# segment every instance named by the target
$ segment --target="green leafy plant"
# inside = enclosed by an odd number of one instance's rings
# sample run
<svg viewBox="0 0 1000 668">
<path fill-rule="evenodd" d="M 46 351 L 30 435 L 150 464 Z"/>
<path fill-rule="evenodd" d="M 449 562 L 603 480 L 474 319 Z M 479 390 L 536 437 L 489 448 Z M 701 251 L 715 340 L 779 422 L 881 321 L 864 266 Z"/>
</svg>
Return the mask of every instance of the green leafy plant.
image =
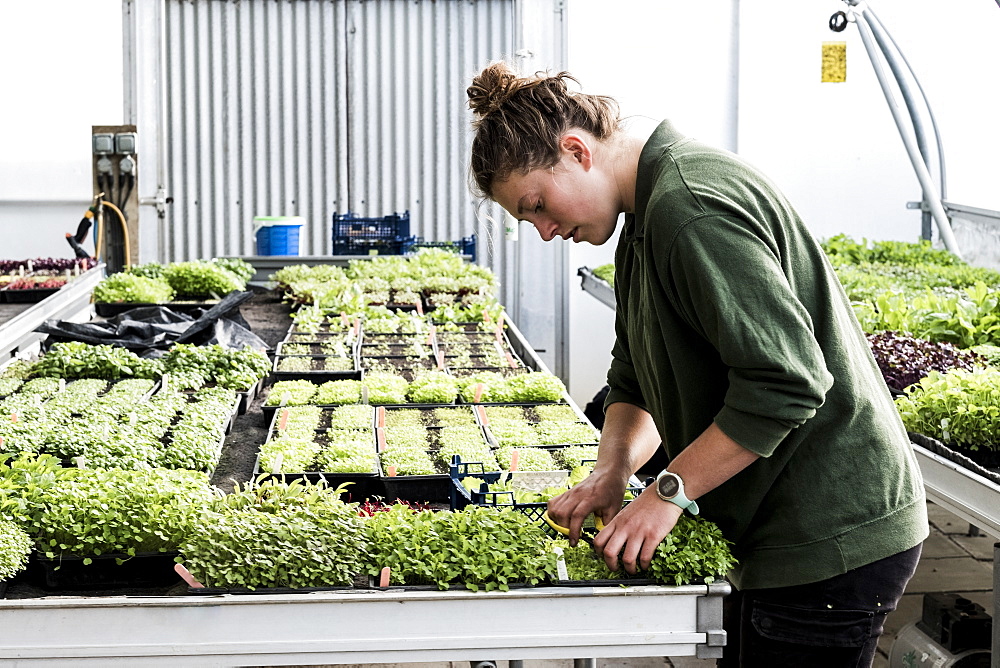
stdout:
<svg viewBox="0 0 1000 668">
<path fill-rule="evenodd" d="M 139 553 L 173 550 L 190 530 L 193 518 L 210 496 L 206 474 L 189 471 L 156 469 L 141 471 L 64 469 L 56 480 L 47 487 L 26 490 L 28 510 L 27 532 L 34 538 L 36 550 L 50 558 L 66 555 L 83 556 L 86 565 L 93 556 L 111 553 L 133 556 Z"/>
<path fill-rule="evenodd" d="M 614 281 L 615 267 L 613 263 L 608 264 L 604 264 L 596 267 L 591 270 L 596 277 L 606 282 L 613 287 L 614 285 Z"/>
<path fill-rule="evenodd" d="M 682 514 L 671 533 L 657 547 L 646 574 L 657 581 L 675 585 L 703 583 L 711 583 L 725 576 L 737 563 L 731 552 L 732 543 L 723 536 L 717 525 L 701 517 Z"/>
<path fill-rule="evenodd" d="M 289 484 L 267 481 L 260 484 L 249 483 L 239 487 L 232 494 L 219 494 L 212 500 L 181 543 L 179 560 L 204 586 L 217 588 L 318 587 L 351 585 L 354 575 L 366 568 L 362 561 L 366 546 L 364 525 L 354 506 L 339 501 L 342 489 L 294 482 Z"/>
<path fill-rule="evenodd" d="M 175 295 L 175 291 L 166 281 L 159 278 L 148 277 L 134 273 L 119 272 L 111 275 L 104 279 L 93 289 L 93 300 L 97 303 L 163 303 L 171 301 Z"/>
<path fill-rule="evenodd" d="M 391 373 L 382 372 L 366 373 L 362 382 L 363 386 L 367 388 L 368 400 L 370 404 L 407 404 L 407 395 L 408 384 L 405 378 Z"/>
<path fill-rule="evenodd" d="M 377 576 L 383 567 L 390 567 L 390 584 L 432 584 L 443 590 L 455 583 L 474 591 L 481 589 L 507 591 L 513 583 L 537 584 L 555 571 L 555 556 L 544 531 L 536 522 L 516 511 L 473 506 L 458 512 L 419 512 L 398 504 L 385 512 L 375 513 L 366 520 L 371 534 L 371 553 L 368 569 L 370 575 Z"/>
<path fill-rule="evenodd" d="M 1000 451 L 1000 370 L 990 368 L 971 371 L 955 370 L 944 373 L 932 372 L 907 389 L 906 395 L 895 401 L 904 423 L 909 431 L 926 435 L 973 451 L 984 450 Z"/>
<path fill-rule="evenodd" d="M 271 365 L 266 354 L 251 348 L 233 349 L 214 344 L 208 345 L 175 344 L 161 360 L 165 371 L 172 374 L 189 372 L 194 373 L 222 387 L 242 391 L 250 388 L 267 375 Z"/>
<path fill-rule="evenodd" d="M 360 402 L 361 398 L 361 382 L 356 380 L 338 380 L 336 381 L 328 381 L 321 384 L 316 391 L 313 401 L 317 404 L 322 405 L 333 405 L 352 404 Z"/>
<path fill-rule="evenodd" d="M 26 567 L 33 543 L 30 537 L 20 526 L 10 519 L 0 515 L 0 582 L 11 578 Z"/>
<path fill-rule="evenodd" d="M 151 360 L 139 357 L 127 349 L 109 345 L 92 345 L 81 342 L 60 342 L 52 344 L 49 349 L 32 367 L 32 376 L 54 378 L 93 378 L 116 379 L 133 377 L 150 379 L 160 377 L 163 372 L 163 364 L 157 360 Z"/>
<path fill-rule="evenodd" d="M 211 262 L 227 270 L 233 274 L 239 279 L 245 283 L 251 280 L 257 272 L 251 264 L 239 258 L 214 258 Z"/>
<path fill-rule="evenodd" d="M 304 405 L 310 403 L 317 392 L 318 385 L 306 380 L 276 381 L 271 387 L 265 405 L 269 406 L 294 405 Z"/>
<path fill-rule="evenodd" d="M 166 265 L 163 270 L 163 277 L 174 290 L 178 297 L 198 299 L 220 298 L 233 291 L 242 290 L 245 286 L 246 281 L 238 277 L 227 269 L 215 263 L 200 261 L 177 262 Z"/>
<path fill-rule="evenodd" d="M 434 404 L 444 404 L 454 402 L 458 393 L 457 383 L 455 378 L 443 372 L 433 372 L 427 371 L 417 375 L 407 388 L 407 397 L 412 403 Z"/>
</svg>

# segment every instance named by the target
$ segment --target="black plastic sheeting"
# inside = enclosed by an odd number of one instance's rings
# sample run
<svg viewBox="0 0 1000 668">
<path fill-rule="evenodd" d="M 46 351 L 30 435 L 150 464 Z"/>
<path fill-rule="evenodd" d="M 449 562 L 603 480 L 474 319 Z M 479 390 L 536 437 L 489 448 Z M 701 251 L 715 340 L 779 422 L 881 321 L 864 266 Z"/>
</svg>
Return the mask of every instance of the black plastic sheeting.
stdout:
<svg viewBox="0 0 1000 668">
<path fill-rule="evenodd" d="M 78 341 L 96 345 L 112 345 L 124 347 L 143 357 L 159 357 L 175 344 L 182 343 L 201 345 L 217 344 L 234 349 L 249 347 L 262 351 L 267 349 L 267 344 L 253 332 L 239 311 L 239 306 L 251 298 L 253 292 L 230 292 L 226 297 L 210 308 L 181 313 L 164 306 L 138 307 L 104 321 L 95 321 L 84 323 L 49 320 L 35 330 L 49 335 L 48 342 Z"/>
</svg>

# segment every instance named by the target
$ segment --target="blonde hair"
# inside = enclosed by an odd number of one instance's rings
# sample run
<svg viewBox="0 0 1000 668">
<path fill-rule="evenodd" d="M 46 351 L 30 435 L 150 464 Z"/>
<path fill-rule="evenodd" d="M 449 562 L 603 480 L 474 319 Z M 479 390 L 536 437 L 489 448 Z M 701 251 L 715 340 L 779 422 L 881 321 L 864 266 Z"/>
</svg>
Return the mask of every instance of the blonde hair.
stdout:
<svg viewBox="0 0 1000 668">
<path fill-rule="evenodd" d="M 521 78 L 504 62 L 494 62 L 475 77 L 467 90 L 470 107 L 477 117 L 473 124 L 475 134 L 472 145 L 471 168 L 472 186 L 482 197 L 493 198 L 493 186 L 515 172 L 526 173 L 534 169 L 552 167 L 559 162 L 561 137 L 571 128 L 580 128 L 603 141 L 620 129 L 620 114 L 617 102 L 610 97 L 570 91 L 567 82 L 580 83 L 566 71 L 551 75 L 541 72 Z"/>
</svg>

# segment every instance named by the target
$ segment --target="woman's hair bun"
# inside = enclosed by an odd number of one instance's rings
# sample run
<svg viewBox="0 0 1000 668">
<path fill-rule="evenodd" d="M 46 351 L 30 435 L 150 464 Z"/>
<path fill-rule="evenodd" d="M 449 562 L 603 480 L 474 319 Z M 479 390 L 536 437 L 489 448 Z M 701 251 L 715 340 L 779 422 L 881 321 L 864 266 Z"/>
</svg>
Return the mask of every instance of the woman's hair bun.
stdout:
<svg viewBox="0 0 1000 668">
<path fill-rule="evenodd" d="M 518 88 L 517 82 L 518 78 L 514 71 L 504 62 L 495 62 L 486 67 L 480 74 L 475 77 L 467 90 L 467 94 L 469 98 L 469 106 L 474 113 L 481 117 L 485 117 L 499 109 L 502 104 L 507 101 Z"/>
</svg>

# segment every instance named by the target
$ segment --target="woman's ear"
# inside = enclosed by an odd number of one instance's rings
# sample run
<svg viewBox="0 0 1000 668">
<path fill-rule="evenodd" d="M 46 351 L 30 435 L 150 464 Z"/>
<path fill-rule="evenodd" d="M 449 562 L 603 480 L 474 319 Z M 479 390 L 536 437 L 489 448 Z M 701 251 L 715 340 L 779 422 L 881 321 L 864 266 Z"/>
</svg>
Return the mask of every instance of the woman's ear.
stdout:
<svg viewBox="0 0 1000 668">
<path fill-rule="evenodd" d="M 564 153 L 573 160 L 577 162 L 583 167 L 584 171 L 589 171 L 593 164 L 593 155 L 588 142 L 583 136 L 573 133 L 566 133 L 561 140 L 560 145 Z"/>
</svg>

